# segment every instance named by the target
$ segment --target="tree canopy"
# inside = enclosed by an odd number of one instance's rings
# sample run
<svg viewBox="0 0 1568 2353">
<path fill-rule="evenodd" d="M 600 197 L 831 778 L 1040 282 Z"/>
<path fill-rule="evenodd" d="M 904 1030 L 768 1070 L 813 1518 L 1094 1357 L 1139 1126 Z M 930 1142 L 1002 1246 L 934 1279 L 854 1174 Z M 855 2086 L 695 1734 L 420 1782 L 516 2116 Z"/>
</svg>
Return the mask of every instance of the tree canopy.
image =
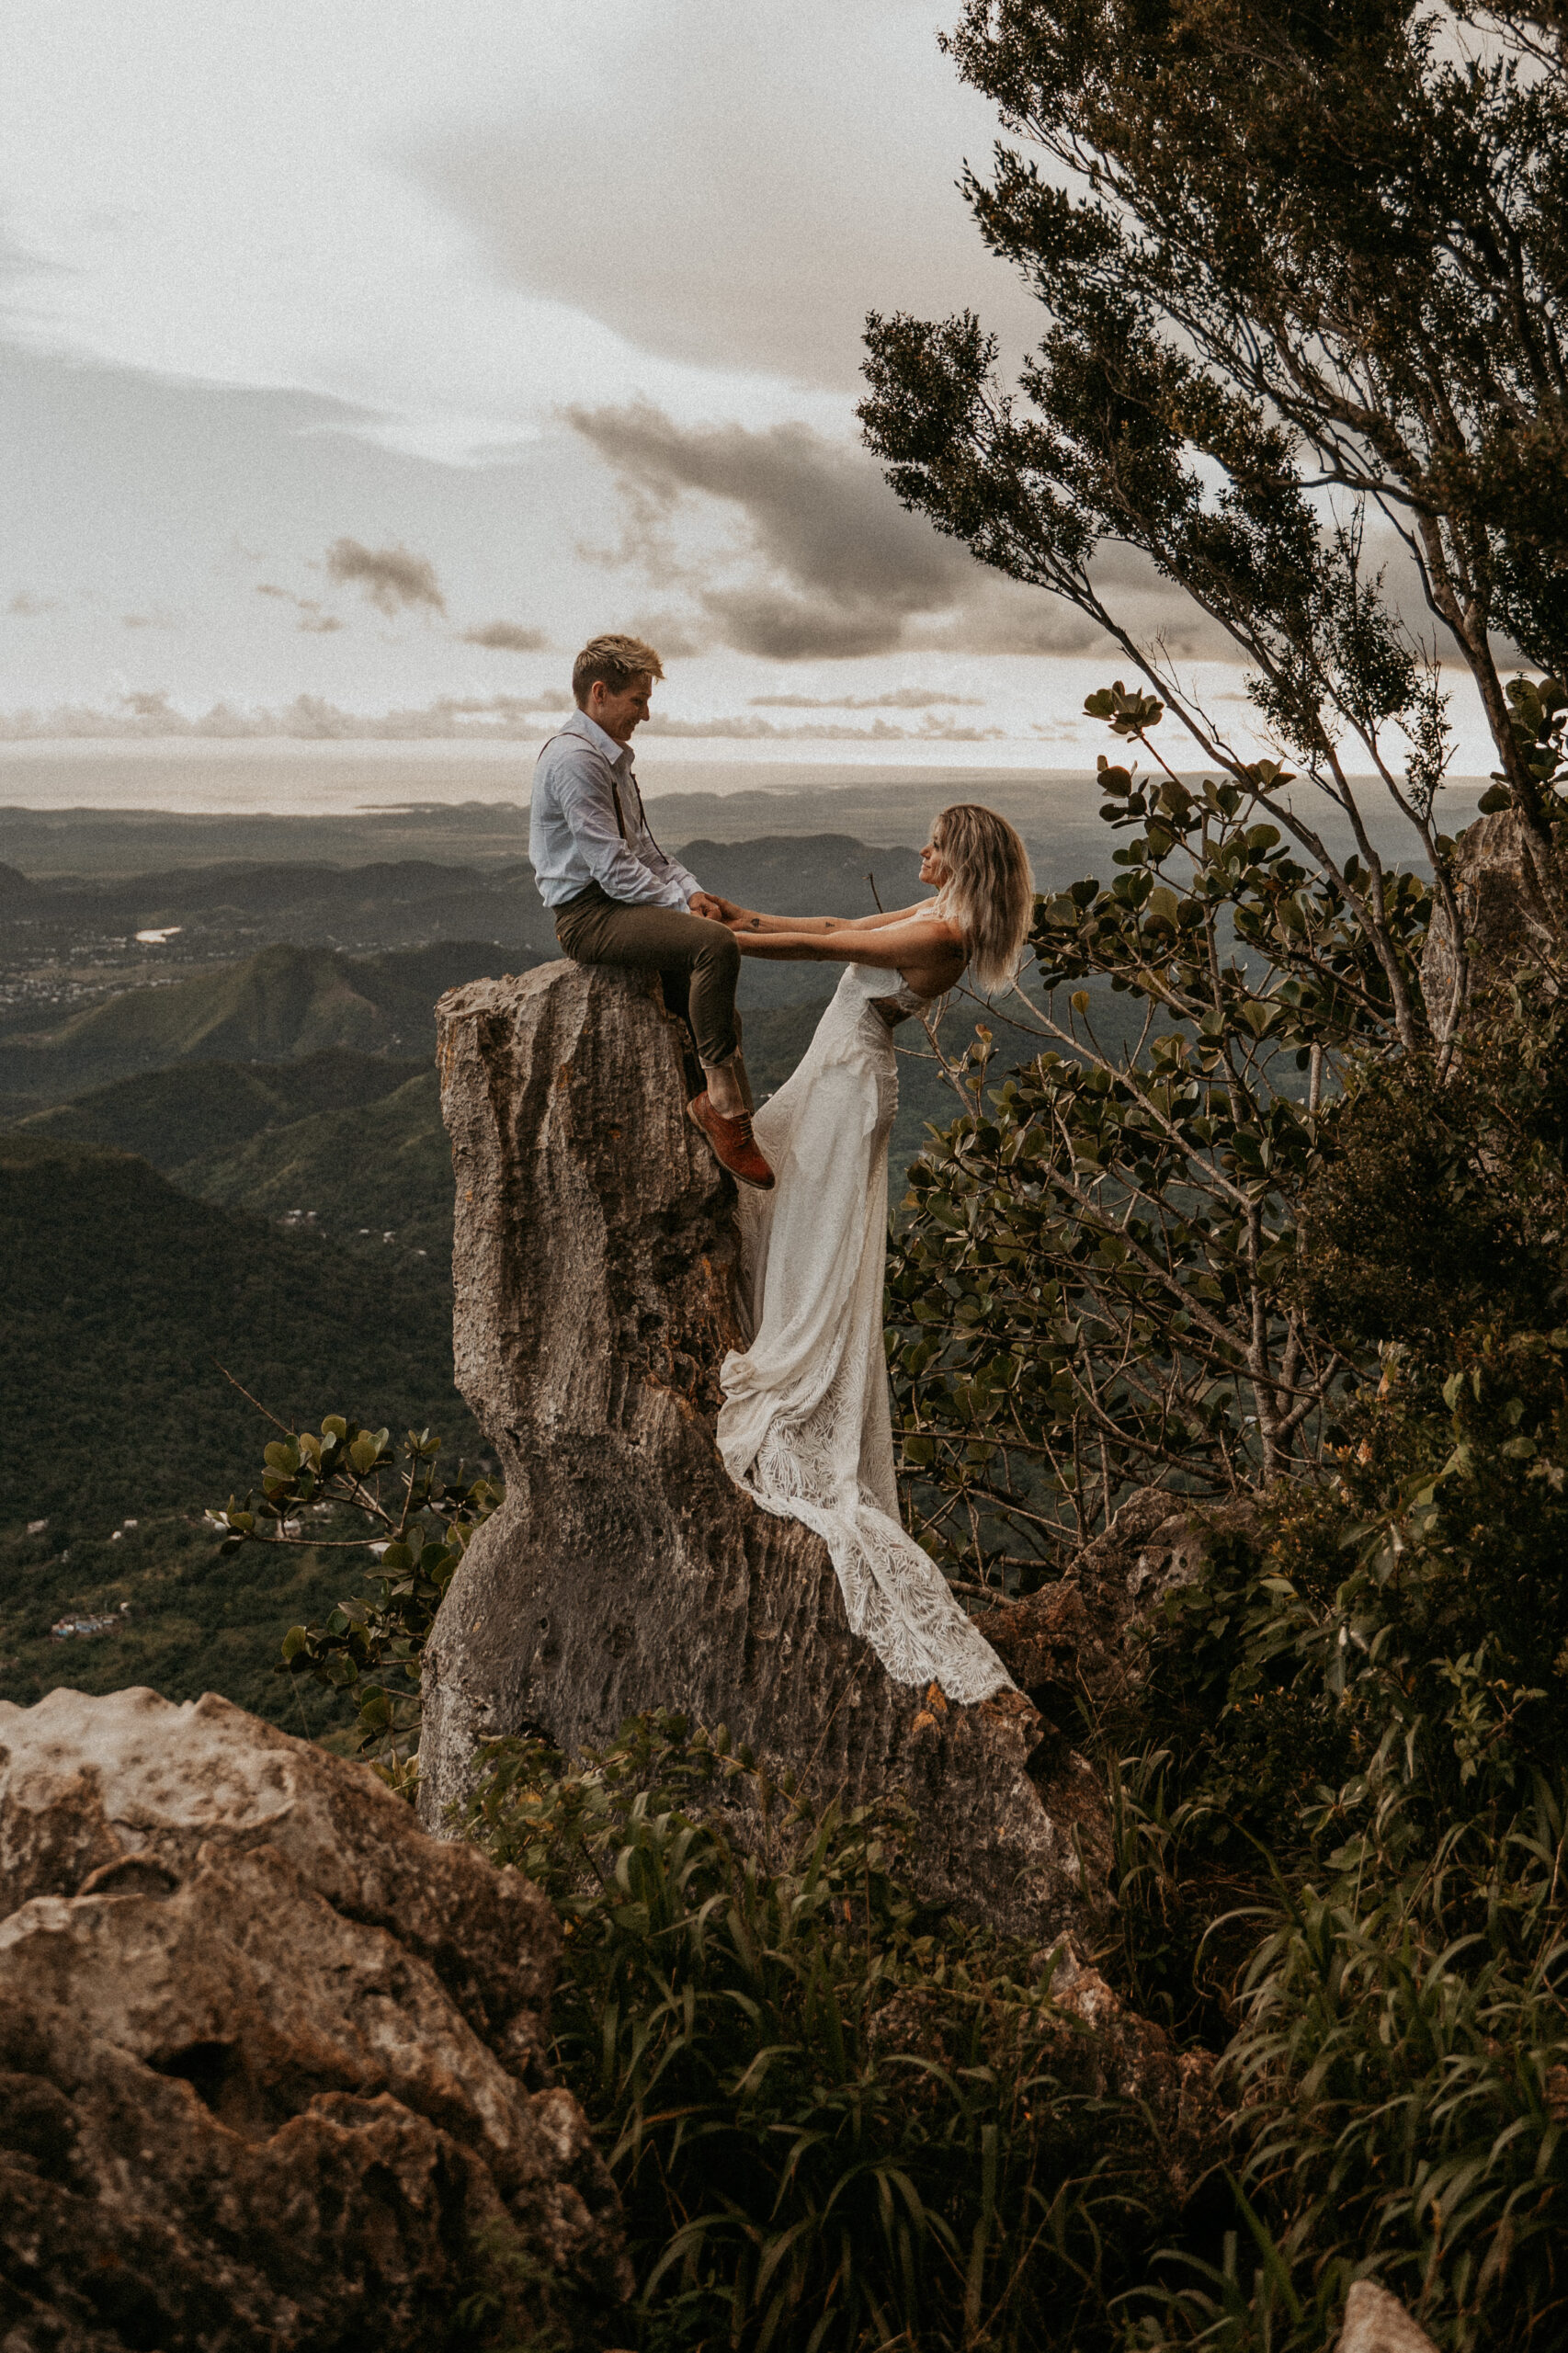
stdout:
<svg viewBox="0 0 1568 2353">
<path fill-rule="evenodd" d="M 1045 308 L 1046 330 L 1011 393 L 997 381 L 997 344 L 971 313 L 940 322 L 872 317 L 862 424 L 901 497 L 1003 571 L 1061 594 L 1120 642 L 1215 764 L 1238 767 L 1214 722 L 1197 708 L 1163 646 L 1135 641 L 1099 584 L 1107 548 L 1134 549 L 1223 631 L 1251 667 L 1254 697 L 1285 749 L 1357 820 L 1347 773 L 1370 766 L 1437 850 L 1429 807 L 1445 753 L 1437 657 L 1458 652 L 1480 690 L 1506 791 L 1530 834 L 1540 881 L 1562 906 L 1550 854 L 1551 803 L 1511 716 L 1501 670 L 1511 650 L 1560 676 L 1568 660 L 1568 390 L 1561 328 L 1568 256 L 1568 112 L 1555 12 L 1378 0 L 971 0 L 947 46 L 963 76 L 997 103 L 1009 141 L 967 189 L 985 242 L 1022 271 Z M 1384 525 L 1407 551 L 1426 608 L 1415 631 L 1393 610 L 1368 555 L 1369 527 Z"/>
</svg>

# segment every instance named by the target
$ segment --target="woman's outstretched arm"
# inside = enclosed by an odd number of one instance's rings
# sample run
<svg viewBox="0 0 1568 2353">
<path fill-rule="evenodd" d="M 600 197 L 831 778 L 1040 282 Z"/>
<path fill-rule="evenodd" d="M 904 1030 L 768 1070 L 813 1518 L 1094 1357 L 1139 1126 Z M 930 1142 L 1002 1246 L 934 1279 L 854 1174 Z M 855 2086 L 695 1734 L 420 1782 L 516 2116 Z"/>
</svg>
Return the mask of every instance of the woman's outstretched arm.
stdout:
<svg viewBox="0 0 1568 2353">
<path fill-rule="evenodd" d="M 907 971 L 961 966 L 967 956 L 962 936 L 954 924 L 916 909 L 872 926 L 834 923 L 832 929 L 784 926 L 754 932 L 735 926 L 735 938 L 743 955 L 774 961 L 853 961 L 879 968 Z M 938 972 L 937 985 L 951 985 Z"/>
<path fill-rule="evenodd" d="M 936 903 L 932 900 L 904 910 L 878 912 L 867 916 L 852 918 L 765 915 L 723 900 L 719 901 L 723 912 L 721 919 L 741 938 L 753 933 L 834 934 L 876 930 L 903 922 L 926 912 Z"/>
</svg>

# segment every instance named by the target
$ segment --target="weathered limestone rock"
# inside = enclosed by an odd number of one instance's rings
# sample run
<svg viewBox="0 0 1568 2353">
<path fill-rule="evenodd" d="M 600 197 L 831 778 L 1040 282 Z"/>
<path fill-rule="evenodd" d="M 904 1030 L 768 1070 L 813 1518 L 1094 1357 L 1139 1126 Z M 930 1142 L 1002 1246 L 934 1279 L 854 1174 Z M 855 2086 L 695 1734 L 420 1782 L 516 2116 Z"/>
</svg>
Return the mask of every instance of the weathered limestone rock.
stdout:
<svg viewBox="0 0 1568 2353">
<path fill-rule="evenodd" d="M 665 1014 L 654 981 L 559 962 L 451 992 L 438 1008 L 443 1103 L 457 1176 L 455 1348 L 458 1381 L 506 1466 L 506 1504 L 478 1534 L 441 1609 L 426 1653 L 420 1806 L 434 1828 L 470 1786 L 476 1742 L 537 1726 L 567 1750 L 608 1740 L 630 1713 L 669 1706 L 752 1745 L 826 1801 L 903 1784 L 920 1808 L 925 1888 L 1034 1936 L 1085 1926 L 1097 1910 L 1107 1833 L 1097 1782 L 1079 1757 L 1041 1755 L 1038 1714 L 1017 1694 L 966 1709 L 892 1685 L 869 1647 L 851 1636 L 825 1547 L 801 1527 L 764 1514 L 728 1477 L 714 1445 L 718 1365 L 737 1338 L 733 1190 L 684 1117 L 683 1029 Z"/>
<path fill-rule="evenodd" d="M 1113 2098 L 1136 2103 L 1153 2138 L 1152 2174 L 1179 2209 L 1223 2155 L 1226 2116 L 1215 2082 L 1215 2061 L 1207 2052 L 1176 2052 L 1160 2026 L 1131 2010 L 1097 1972 L 1082 1961 L 1068 1942 L 1054 1954 L 1051 1988 L 1059 2009 L 1089 2031 L 1062 2040 L 1055 2062 L 1062 2081 L 1096 2099 Z"/>
<path fill-rule="evenodd" d="M 1248 1528 L 1251 1509 L 1244 1502 L 1197 1512 L 1173 1506 L 1171 1491 L 1151 1487 L 1130 1496 L 1100 1536 L 1080 1552 L 1062 1579 L 1023 1600 L 994 1608 L 980 1622 L 1019 1688 L 1029 1695 L 1047 1723 L 1060 1728 L 1075 1724 L 1085 1705 L 1096 1716 L 1129 1696 L 1136 1672 L 1134 1635 L 1155 1614 L 1163 1598 L 1197 1577 L 1218 1534 Z"/>
<path fill-rule="evenodd" d="M 1399 2300 L 1372 2281 L 1363 2280 L 1353 2283 L 1347 2294 L 1343 2328 L 1335 2353 L 1438 2353 L 1427 2334 L 1411 2318 Z"/>
<path fill-rule="evenodd" d="M 415 2352 L 447 2344 L 456 2300 L 479 2283 L 485 2239 L 517 2249 L 537 2278 L 539 2306 L 574 2347 L 616 2341 L 615 2312 L 630 2289 L 614 2190 L 574 2098 L 540 2077 L 541 2019 L 559 1957 L 558 1923 L 536 1889 L 472 1848 L 435 1843 L 369 1773 L 273 1730 L 213 1695 L 182 1708 L 135 1688 L 101 1699 L 59 1689 L 29 1711 L 0 1703 L 0 2314 L 8 2353 L 97 2353 L 132 2344 L 169 2353 L 347 2353 L 372 2341 Z"/>
<path fill-rule="evenodd" d="M 1562 910 L 1565 887 L 1549 854 L 1513 809 L 1478 818 L 1457 837 L 1453 857 L 1453 883 L 1470 960 L 1470 990 L 1472 997 L 1509 977 L 1523 964 L 1554 975 L 1561 957 L 1562 926 L 1554 912 Z M 1455 986 L 1457 958 L 1452 928 L 1441 904 L 1435 905 L 1422 960 L 1423 990 L 1435 1022 L 1445 1021 Z"/>
<path fill-rule="evenodd" d="M 1042 2030 L 1051 2040 L 1041 2058 L 1060 2087 L 1096 2104 L 1096 2154 L 1114 2156 L 1137 2179 L 1137 2194 L 1173 2216 L 1180 2212 L 1202 2181 L 1224 2157 L 1227 2116 L 1216 2083 L 1216 2062 L 1207 2052 L 1176 2052 L 1161 2027 L 1130 2010 L 1098 1972 L 1082 1960 L 1069 1937 L 1036 1956 L 1035 1973 L 1049 1972 L 1051 2007 L 1042 2015 Z M 969 2064 L 969 2021 L 945 1991 L 928 1984 L 901 1988 L 875 2015 L 869 2032 L 873 2048 L 914 2055 L 946 2070 Z"/>
</svg>

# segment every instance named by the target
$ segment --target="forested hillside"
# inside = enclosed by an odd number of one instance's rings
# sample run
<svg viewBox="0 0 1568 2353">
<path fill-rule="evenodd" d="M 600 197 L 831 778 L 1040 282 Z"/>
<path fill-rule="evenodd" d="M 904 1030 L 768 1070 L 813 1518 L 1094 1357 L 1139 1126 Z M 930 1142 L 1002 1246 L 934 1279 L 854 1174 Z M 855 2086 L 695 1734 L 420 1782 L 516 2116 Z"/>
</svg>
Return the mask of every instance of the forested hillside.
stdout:
<svg viewBox="0 0 1568 2353">
<path fill-rule="evenodd" d="M 443 991 L 495 968 L 496 951 L 489 942 L 457 942 L 358 958 L 278 943 L 217 972 L 124 990 L 90 1006 L 57 1029 L 0 1040 L 0 1093 L 41 1107 L 133 1074 L 197 1060 L 286 1061 L 337 1048 L 412 1057 L 435 1051 L 434 1004 Z M 525 969 L 535 958 L 522 952 L 511 958 L 513 969 Z"/>
<path fill-rule="evenodd" d="M 0 1413 L 12 1438 L 0 1483 L 0 1538 L 6 1571 L 0 1591 L 0 1694 L 33 1698 L 63 1673 L 96 1688 L 144 1679 L 176 1696 L 216 1687 L 273 1713 L 281 1696 L 265 1671 L 296 1605 L 267 1576 L 214 1574 L 204 1506 L 247 1482 L 267 1427 L 224 1370 L 284 1422 L 333 1411 L 391 1416 L 394 1428 L 431 1424 L 474 1455 L 483 1445 L 452 1384 L 447 1270 L 395 1248 L 347 1245 L 190 1199 L 136 1158 L 17 1135 L 0 1136 Z M 134 1608 L 123 1632 L 63 1646 L 48 1641 L 48 1626 L 66 1609 L 115 1610 L 129 1597 Z M 289 1566 L 289 1588 L 315 1573 Z M 114 1538 L 128 1514 L 137 1529 Z"/>
<path fill-rule="evenodd" d="M 109 1083 L 27 1117 L 17 1124 L 30 1134 L 138 1154 L 166 1175 L 199 1155 L 235 1150 L 264 1131 L 282 1127 L 320 1112 L 346 1111 L 376 1102 L 424 1071 L 425 1062 L 385 1059 L 346 1049 L 327 1049 L 299 1061 L 256 1063 L 204 1061 L 175 1065 Z"/>
</svg>

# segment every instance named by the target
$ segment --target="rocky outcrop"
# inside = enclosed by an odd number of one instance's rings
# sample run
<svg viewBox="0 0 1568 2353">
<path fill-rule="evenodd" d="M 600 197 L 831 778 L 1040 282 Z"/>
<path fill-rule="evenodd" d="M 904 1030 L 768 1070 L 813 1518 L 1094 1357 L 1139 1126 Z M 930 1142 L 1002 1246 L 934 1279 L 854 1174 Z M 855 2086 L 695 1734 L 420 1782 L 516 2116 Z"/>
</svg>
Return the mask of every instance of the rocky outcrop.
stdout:
<svg viewBox="0 0 1568 2353">
<path fill-rule="evenodd" d="M 1095 2100 L 1126 2103 L 1151 2132 L 1153 2146 L 1143 2156 L 1151 2177 L 1179 2210 L 1221 2157 L 1227 2115 L 1217 2086 L 1215 2060 L 1205 2051 L 1176 2052 L 1160 2026 L 1131 2010 L 1098 1972 L 1084 1962 L 1067 1940 L 1051 1958 L 1051 1990 L 1058 2016 L 1085 2031 L 1058 2034 L 1054 2066 L 1062 2083 Z"/>
<path fill-rule="evenodd" d="M 1551 852 L 1514 809 L 1478 818 L 1457 837 L 1452 855 L 1451 878 L 1469 962 L 1468 991 L 1472 999 L 1508 979 L 1523 965 L 1560 985 L 1563 927 L 1564 884 Z M 1422 960 L 1423 993 L 1435 1025 L 1446 1022 L 1458 977 L 1458 957 L 1452 924 L 1440 902 L 1435 904 Z"/>
<path fill-rule="evenodd" d="M 1335 2353 L 1438 2353 L 1431 2338 L 1410 2316 L 1399 2300 L 1369 2279 L 1354 2282 L 1347 2294 L 1343 2327 Z"/>
<path fill-rule="evenodd" d="M 540 2034 L 560 1944 L 554 1913 L 533 1887 L 471 1848 L 433 1842 L 371 1774 L 276 1731 L 213 1696 L 177 1707 L 143 1689 L 97 1699 L 59 1689 L 29 1711 L 0 1703 L 0 2312 L 7 2353 L 103 2353 L 131 2345 L 174 2353 L 347 2353 L 374 2340 L 411 2353 L 449 2344 L 453 2306 L 495 2264 L 530 2281 L 535 2320 L 584 2349 L 618 2340 L 614 2313 L 630 2287 L 613 2188 L 574 2098 L 543 2078 Z"/>
<path fill-rule="evenodd" d="M 1061 1580 L 1017 1602 L 992 1608 L 980 1622 L 1010 1673 L 1060 1737 L 1087 1718 L 1096 1722 L 1131 1695 L 1138 1669 L 1139 1630 L 1153 1621 L 1165 1597 L 1198 1577 L 1217 1539 L 1247 1535 L 1255 1509 L 1246 1500 L 1201 1509 L 1176 1508 L 1170 1490 L 1148 1487 L 1126 1500 L 1102 1534 L 1080 1551 Z"/>
<path fill-rule="evenodd" d="M 438 1006 L 443 1105 L 457 1171 L 455 1352 L 458 1381 L 505 1463 L 507 1500 L 475 1539 L 441 1608 L 426 1655 L 420 1807 L 434 1828 L 471 1787 L 475 1747 L 485 1737 L 538 1729 L 568 1751 L 608 1741 L 631 1713 L 670 1707 L 747 1744 L 824 1802 L 903 1786 L 920 1810 L 923 1888 L 1033 1937 L 1091 1927 L 1099 1906 L 1107 1830 L 1097 1783 L 1080 1758 L 1042 1743 L 1037 1711 L 1017 1693 L 968 1709 L 892 1684 L 869 1646 L 851 1636 L 825 1547 L 799 1525 L 764 1514 L 727 1475 L 713 1441 L 721 1358 L 739 1339 L 733 1189 L 685 1119 L 684 1029 L 665 1016 L 654 980 L 560 963 L 453 992 Z"/>
</svg>

